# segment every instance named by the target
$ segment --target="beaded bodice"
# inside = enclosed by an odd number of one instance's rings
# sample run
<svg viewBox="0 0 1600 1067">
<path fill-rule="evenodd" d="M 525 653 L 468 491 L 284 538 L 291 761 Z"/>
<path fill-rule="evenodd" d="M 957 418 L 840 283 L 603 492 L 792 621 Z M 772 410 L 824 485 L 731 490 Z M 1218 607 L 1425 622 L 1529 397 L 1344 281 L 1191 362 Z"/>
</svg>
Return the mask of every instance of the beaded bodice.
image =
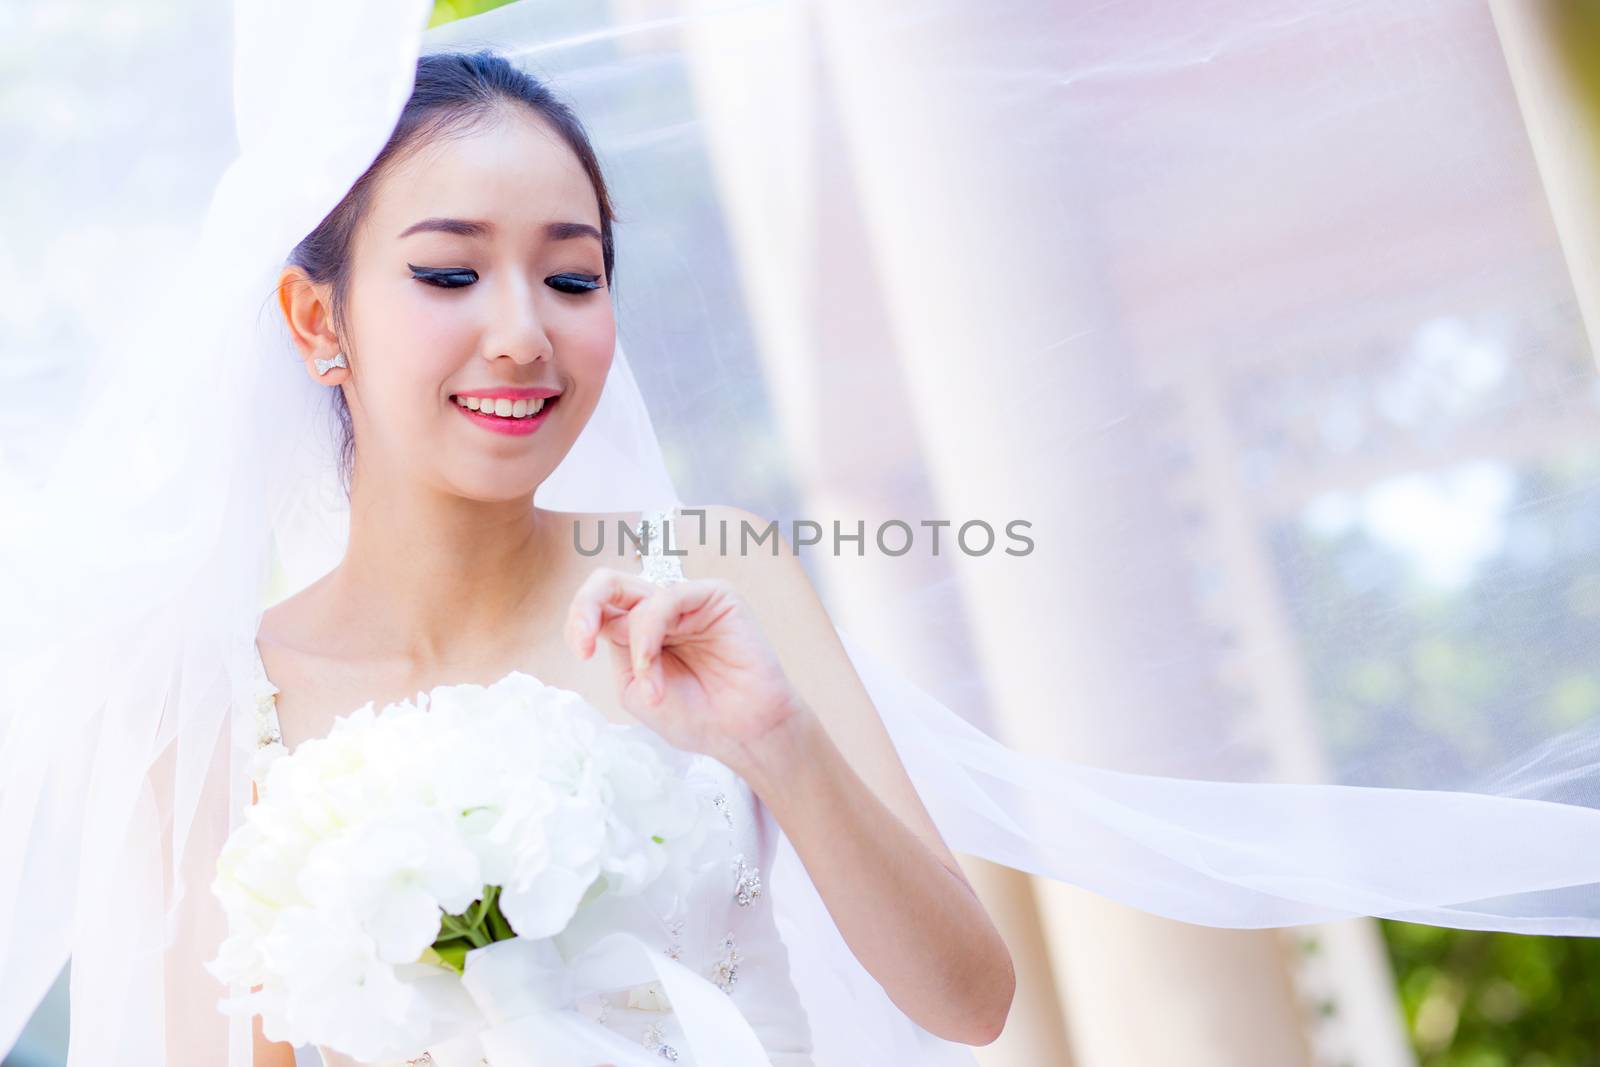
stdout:
<svg viewBox="0 0 1600 1067">
<path fill-rule="evenodd" d="M 631 898 L 587 919 L 591 930 L 573 932 L 574 938 L 597 937 L 623 927 L 703 976 L 732 998 L 760 1039 L 774 1067 L 812 1067 L 809 1021 L 789 976 L 788 957 L 777 930 L 762 872 L 771 868 L 779 833 L 776 822 L 742 777 L 712 757 L 697 753 L 689 763 L 689 781 L 713 811 L 713 844 L 724 855 L 682 895 L 669 899 Z M 660 983 L 654 983 L 588 996 L 577 1005 L 587 1016 L 668 1061 L 686 1064 L 694 1062 Z M 260 783 L 267 764 L 285 753 L 274 697 L 278 690 L 268 677 L 253 640 L 248 655 L 256 714 L 256 763 L 251 774 Z M 663 525 L 670 512 L 644 514 L 639 527 L 641 574 L 659 584 L 685 580 L 678 556 L 663 551 Z M 346 1067 L 356 1062 L 330 1050 L 320 1050 L 326 1067 Z M 433 1060 L 426 1054 L 410 1064 L 423 1067 Z"/>
</svg>

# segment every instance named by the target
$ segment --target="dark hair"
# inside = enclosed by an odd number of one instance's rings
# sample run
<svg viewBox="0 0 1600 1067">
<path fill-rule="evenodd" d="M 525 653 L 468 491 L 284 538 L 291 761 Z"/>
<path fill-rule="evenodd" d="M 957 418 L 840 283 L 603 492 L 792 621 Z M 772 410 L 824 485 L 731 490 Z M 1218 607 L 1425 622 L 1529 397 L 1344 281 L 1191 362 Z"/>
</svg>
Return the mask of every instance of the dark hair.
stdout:
<svg viewBox="0 0 1600 1067">
<path fill-rule="evenodd" d="M 287 263 L 302 268 L 313 283 L 331 283 L 330 309 L 334 327 L 349 355 L 346 314 L 352 237 L 369 209 L 378 181 L 391 168 L 434 140 L 467 134 L 505 115 L 519 103 L 547 122 L 563 137 L 588 175 L 598 200 L 605 277 L 610 285 L 614 266 L 613 224 L 614 213 L 600 165 L 583 125 L 546 84 L 489 49 L 475 52 L 442 52 L 423 55 L 418 60 L 413 90 L 387 143 L 337 206 L 292 250 Z M 354 460 L 354 439 L 349 409 L 342 388 L 333 390 L 339 437 L 339 473 L 347 497 Z"/>
</svg>

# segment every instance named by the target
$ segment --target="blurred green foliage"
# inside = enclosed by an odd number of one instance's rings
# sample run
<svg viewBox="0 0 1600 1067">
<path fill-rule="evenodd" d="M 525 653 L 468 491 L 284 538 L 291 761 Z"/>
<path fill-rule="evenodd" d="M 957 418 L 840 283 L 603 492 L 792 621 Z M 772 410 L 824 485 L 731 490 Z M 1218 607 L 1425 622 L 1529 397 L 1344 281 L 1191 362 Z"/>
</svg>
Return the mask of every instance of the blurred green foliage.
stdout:
<svg viewBox="0 0 1600 1067">
<path fill-rule="evenodd" d="M 431 27 L 481 13 L 508 4 L 513 0 L 435 0 L 434 8 L 428 24 Z"/>
<path fill-rule="evenodd" d="M 1600 551 L 1600 456 L 1582 453 L 1514 466 L 1515 488 L 1503 515 L 1505 543 L 1458 586 L 1440 586 L 1419 580 L 1415 560 L 1371 535 L 1360 522 L 1335 533 L 1295 525 L 1279 529 L 1274 549 L 1282 579 L 1295 588 L 1292 604 L 1324 742 L 1349 781 L 1403 785 L 1414 767 L 1468 786 L 1491 777 L 1504 755 L 1600 718 Z M 1382 921 L 1408 1030 L 1420 1067 L 1600 1067 L 1600 939 L 1510 935 Z M 1567 801 L 1590 804 L 1596 784 L 1577 783 Z"/>
<path fill-rule="evenodd" d="M 1584 109 L 1590 144 L 1600 144 L 1600 0 L 1558 0 L 1545 4 L 1553 19 L 1553 36 L 1564 59 L 1566 71 L 1579 91 L 1579 99 L 1587 105 Z"/>
<path fill-rule="evenodd" d="M 1383 921 L 1382 928 L 1396 973 L 1408 1030 L 1421 1067 L 1595 1067 L 1600 1064 L 1600 939 L 1543 937 L 1455 930 Z"/>
</svg>

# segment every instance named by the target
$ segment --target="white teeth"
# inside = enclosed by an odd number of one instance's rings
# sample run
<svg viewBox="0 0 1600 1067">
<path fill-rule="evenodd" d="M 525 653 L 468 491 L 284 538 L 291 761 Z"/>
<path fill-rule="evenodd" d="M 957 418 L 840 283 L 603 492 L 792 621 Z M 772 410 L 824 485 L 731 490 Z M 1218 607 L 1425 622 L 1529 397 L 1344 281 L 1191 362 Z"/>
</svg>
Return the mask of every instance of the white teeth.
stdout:
<svg viewBox="0 0 1600 1067">
<path fill-rule="evenodd" d="M 521 418 L 539 414 L 545 402 L 544 398 L 521 399 L 513 401 L 508 398 L 500 398 L 456 397 L 458 405 L 468 409 L 510 418 Z"/>
</svg>

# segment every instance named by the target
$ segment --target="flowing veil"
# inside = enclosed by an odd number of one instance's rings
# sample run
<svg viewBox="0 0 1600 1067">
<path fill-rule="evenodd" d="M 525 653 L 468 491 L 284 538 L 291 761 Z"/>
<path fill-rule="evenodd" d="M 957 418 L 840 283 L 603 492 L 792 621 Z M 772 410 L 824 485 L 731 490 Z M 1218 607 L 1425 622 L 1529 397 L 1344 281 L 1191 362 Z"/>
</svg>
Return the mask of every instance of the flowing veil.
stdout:
<svg viewBox="0 0 1600 1067">
<path fill-rule="evenodd" d="M 1074 10 L 1044 1 L 519 3 L 426 31 L 427 0 L 237 3 L 171 3 L 123 37 L 29 60 L 58 132 L 29 131 L 16 251 L 38 250 L 39 274 L 6 316 L 30 350 L 50 355 L 63 421 L 29 417 L 0 447 L 0 1049 L 8 1047 L 70 954 L 73 1065 L 250 1064 L 249 1022 L 206 1013 L 224 992 L 199 968 L 222 934 L 210 867 L 248 800 L 253 704 L 239 668 L 268 599 L 299 589 L 339 561 L 348 517 L 334 474 L 330 393 L 304 375 L 270 296 L 283 258 L 362 174 L 394 128 L 420 51 L 493 49 L 551 81 L 589 128 L 616 198 L 619 349 L 595 417 L 536 500 L 571 510 L 639 510 L 723 499 L 821 532 L 812 566 L 845 646 L 949 847 L 1190 924 L 1253 929 L 1376 915 L 1458 928 L 1600 935 L 1600 675 L 1583 661 L 1595 633 L 1600 389 L 1568 271 L 1487 10 L 1460 0 L 1418 11 L 1335 3 Z M 850 954 L 786 837 L 769 884 L 822 1066 L 973 1062 L 910 1021 Z"/>
</svg>

